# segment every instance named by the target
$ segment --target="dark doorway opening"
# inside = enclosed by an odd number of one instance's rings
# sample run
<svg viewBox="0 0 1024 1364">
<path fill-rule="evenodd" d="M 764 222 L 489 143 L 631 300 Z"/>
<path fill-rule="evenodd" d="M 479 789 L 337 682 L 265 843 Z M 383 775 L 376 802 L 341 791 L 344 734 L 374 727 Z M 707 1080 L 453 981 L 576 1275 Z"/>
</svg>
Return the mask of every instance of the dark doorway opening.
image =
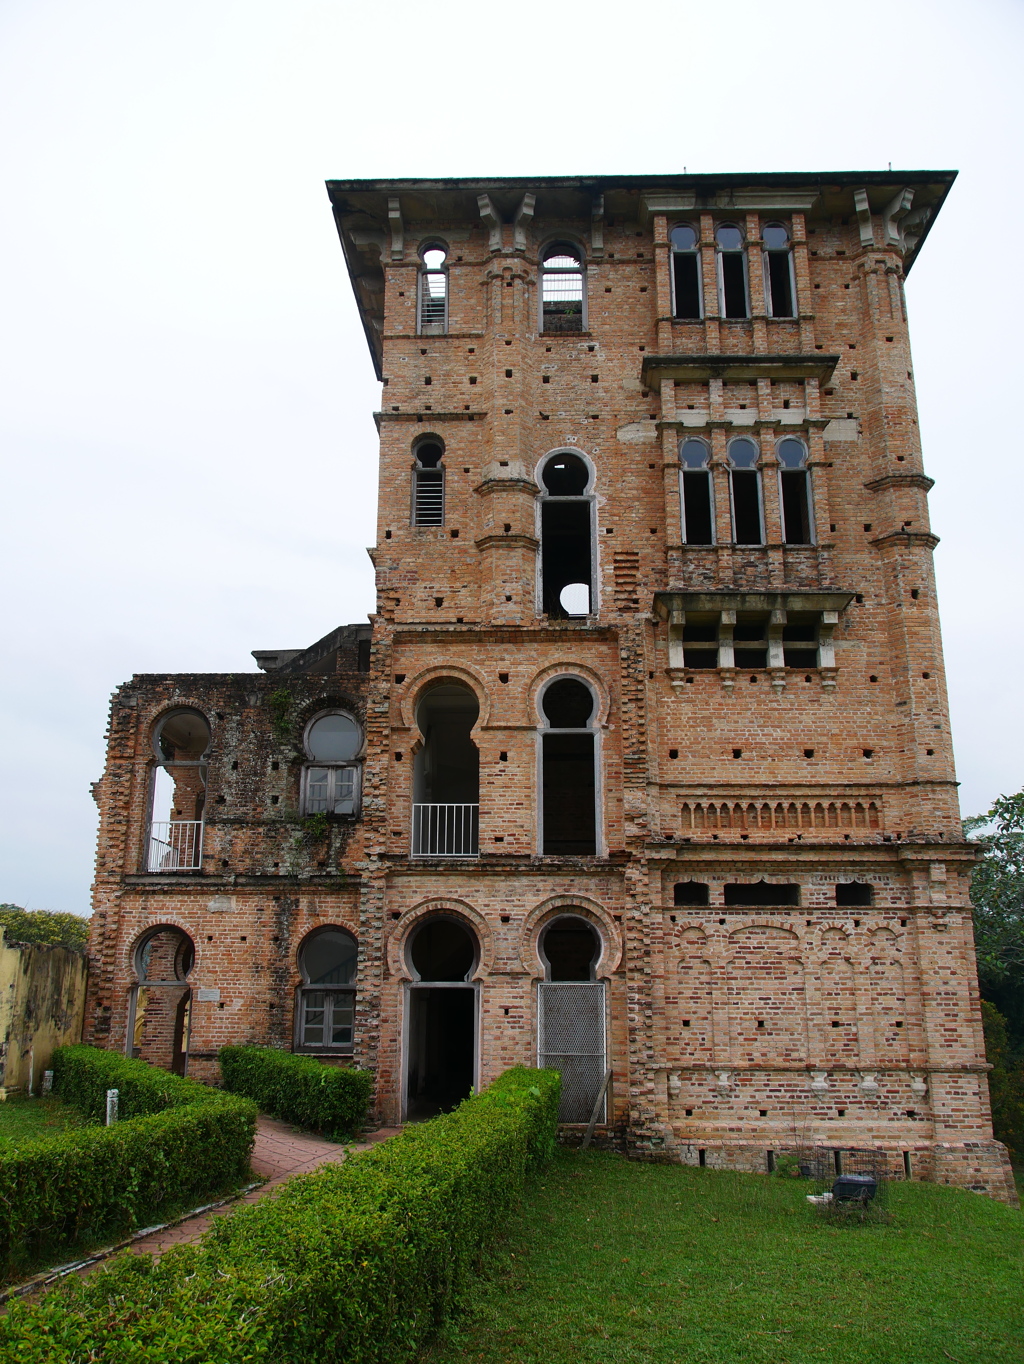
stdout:
<svg viewBox="0 0 1024 1364">
<path fill-rule="evenodd" d="M 471 1093 L 474 1081 L 475 1041 L 475 990 L 470 986 L 460 987 L 415 987 L 410 990 L 406 1116 L 409 1121 L 425 1120 L 451 1110 Z"/>
<path fill-rule="evenodd" d="M 596 851 L 594 736 L 588 733 L 549 733 L 543 734 L 543 850 L 545 855 L 594 855 Z"/>
</svg>

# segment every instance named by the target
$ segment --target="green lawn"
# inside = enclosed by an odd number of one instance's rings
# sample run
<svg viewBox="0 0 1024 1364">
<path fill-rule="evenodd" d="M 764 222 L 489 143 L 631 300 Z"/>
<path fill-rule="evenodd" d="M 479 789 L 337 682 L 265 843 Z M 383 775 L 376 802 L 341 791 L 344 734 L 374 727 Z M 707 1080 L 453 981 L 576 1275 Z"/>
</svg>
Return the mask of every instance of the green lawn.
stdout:
<svg viewBox="0 0 1024 1364">
<path fill-rule="evenodd" d="M 13 1096 L 0 1103 L 0 1152 L 13 1147 L 21 1147 L 32 1141 L 53 1136 L 69 1128 L 87 1125 L 87 1120 L 75 1109 L 54 1098 L 29 1098 L 25 1096 Z"/>
<path fill-rule="evenodd" d="M 807 1181 L 629 1162 L 617 1155 L 560 1151 L 540 1180 L 458 1326 L 424 1356 L 424 1363 L 555 1364 L 858 1364 L 1020 1364 L 1024 1356 L 1024 1215 L 976 1194 L 918 1183 L 890 1185 L 890 1223 L 835 1226 L 821 1220 L 806 1202 Z"/>
</svg>

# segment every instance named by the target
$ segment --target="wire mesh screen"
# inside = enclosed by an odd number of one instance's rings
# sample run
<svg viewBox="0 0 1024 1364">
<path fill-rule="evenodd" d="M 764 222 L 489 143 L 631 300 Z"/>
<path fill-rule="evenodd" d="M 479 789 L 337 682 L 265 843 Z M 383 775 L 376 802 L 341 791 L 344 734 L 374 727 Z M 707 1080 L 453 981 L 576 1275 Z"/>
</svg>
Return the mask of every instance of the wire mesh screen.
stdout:
<svg viewBox="0 0 1024 1364">
<path fill-rule="evenodd" d="M 605 1007 L 603 982 L 552 982 L 539 985 L 539 1063 L 541 1067 L 557 1069 L 561 1072 L 562 1085 L 559 1121 L 569 1123 L 589 1122 L 605 1075 Z M 598 1113 L 599 1121 L 604 1119 L 604 1113 Z"/>
</svg>

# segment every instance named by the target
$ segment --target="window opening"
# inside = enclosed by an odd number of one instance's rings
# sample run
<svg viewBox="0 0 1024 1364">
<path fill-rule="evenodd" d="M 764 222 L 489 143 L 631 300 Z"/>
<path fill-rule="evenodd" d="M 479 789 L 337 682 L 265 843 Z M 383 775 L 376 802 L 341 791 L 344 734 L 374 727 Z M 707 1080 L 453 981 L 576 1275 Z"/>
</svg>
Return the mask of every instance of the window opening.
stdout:
<svg viewBox="0 0 1024 1364">
<path fill-rule="evenodd" d="M 297 1044 L 300 1049 L 321 1051 L 328 1050 L 351 1055 L 354 1038 L 355 980 L 358 957 L 357 943 L 349 933 L 339 928 L 329 927 L 315 931 L 306 938 L 299 949 L 298 964 L 304 984 L 300 987 L 297 1014 Z"/>
<path fill-rule="evenodd" d="M 795 313 L 795 293 L 789 231 L 782 224 L 774 223 L 765 226 L 762 232 L 764 258 L 766 295 L 769 315 L 773 317 L 793 317 Z"/>
<path fill-rule="evenodd" d="M 595 969 L 600 953 L 601 944 L 595 929 L 588 921 L 578 917 L 565 915 L 552 920 L 545 929 L 540 940 L 540 953 L 546 969 L 546 979 L 553 982 L 590 981 L 595 978 Z"/>
<path fill-rule="evenodd" d="M 728 453 L 731 466 L 730 473 L 734 539 L 737 544 L 763 545 L 763 529 L 761 505 L 760 475 L 757 465 L 759 454 L 758 448 L 754 441 L 744 436 L 729 442 Z"/>
<path fill-rule="evenodd" d="M 709 884 L 692 881 L 688 882 L 676 883 L 673 889 L 673 904 L 677 906 L 709 906 Z"/>
<path fill-rule="evenodd" d="M 304 784 L 302 808 L 304 814 L 355 815 L 359 810 L 361 765 L 353 761 L 362 750 L 363 740 L 361 727 L 350 715 L 341 711 L 331 711 L 314 718 L 307 728 L 304 740 L 307 762 L 303 772 Z"/>
<path fill-rule="evenodd" d="M 765 613 L 739 613 L 733 631 L 735 667 L 746 669 L 759 669 L 768 667 L 768 637 L 769 615 Z"/>
<path fill-rule="evenodd" d="M 448 273 L 446 265 L 447 250 L 439 245 L 430 245 L 421 252 L 422 262 L 419 279 L 419 334 L 424 335 L 438 335 L 446 333 L 448 318 Z"/>
<path fill-rule="evenodd" d="M 206 797 L 207 760 L 211 739 L 210 725 L 200 711 L 179 708 L 161 718 L 152 738 L 158 765 L 154 769 L 150 798 L 150 815 L 147 838 L 146 869 L 151 872 L 198 871 L 202 865 L 203 820 Z"/>
<path fill-rule="evenodd" d="M 542 331 L 548 333 L 562 333 L 581 332 L 584 328 L 584 278 L 582 261 L 577 249 L 563 242 L 549 247 L 544 254 L 541 271 Z"/>
<path fill-rule="evenodd" d="M 818 665 L 818 616 L 810 613 L 789 613 L 787 621 L 782 630 L 784 663 L 787 668 L 801 669 Z"/>
<path fill-rule="evenodd" d="M 715 668 L 718 664 L 718 639 L 719 627 L 717 615 L 700 616 L 688 611 L 683 629 L 684 661 L 685 667 L 690 669 Z"/>
<path fill-rule="evenodd" d="M 419 526 L 440 526 L 444 524 L 445 514 L 445 472 L 442 462 L 444 450 L 439 441 L 431 439 L 419 442 L 414 449 L 416 463 L 413 473 L 413 493 L 412 524 Z"/>
<path fill-rule="evenodd" d="M 594 855 L 597 851 L 595 735 L 591 726 L 595 707 L 594 698 L 589 688 L 576 678 L 560 678 L 550 684 L 542 696 L 542 710 L 546 724 L 541 736 L 542 850 L 544 855 Z"/>
<path fill-rule="evenodd" d="M 425 920 L 413 933 L 407 951 L 408 964 L 416 978 L 408 993 L 408 1036 L 406 1062 L 406 1117 L 411 1120 L 423 1120 L 452 1109 L 472 1092 L 475 1075 L 476 991 L 469 981 L 479 957 L 479 944 L 469 927 L 454 918 L 439 916 Z"/>
<path fill-rule="evenodd" d="M 852 882 L 850 883 L 837 883 L 835 890 L 835 902 L 837 906 L 847 907 L 862 906 L 870 906 L 873 902 L 873 886 L 868 883 Z"/>
<path fill-rule="evenodd" d="M 680 460 L 682 468 L 683 540 L 687 544 L 710 545 L 714 543 L 713 493 L 708 462 L 710 453 L 706 443 L 694 437 L 680 442 Z"/>
<path fill-rule="evenodd" d="M 745 319 L 749 316 L 749 309 L 744 241 L 742 233 L 738 227 L 732 224 L 720 224 L 715 233 L 719 275 L 720 309 L 723 317 Z"/>
<path fill-rule="evenodd" d="M 678 319 L 697 320 L 703 317 L 703 293 L 701 273 L 701 264 L 697 231 L 689 224 L 682 224 L 673 229 L 670 236 L 672 258 L 673 314 Z"/>
<path fill-rule="evenodd" d="M 188 934 L 175 926 L 163 925 L 146 934 L 136 950 L 134 963 L 137 980 L 130 994 L 127 1055 L 183 1076 L 187 1070 L 191 1016 L 191 988 L 187 981 L 195 962 L 195 944 Z"/>
<path fill-rule="evenodd" d="M 541 504 L 541 559 L 542 611 L 551 618 L 565 618 L 589 615 L 592 609 L 593 539 L 592 531 L 593 513 L 592 497 L 586 496 L 591 473 L 582 457 L 571 452 L 561 452 L 548 457 L 540 477 L 545 490 Z"/>
<path fill-rule="evenodd" d="M 415 756 L 413 780 L 414 792 L 412 842 L 412 856 L 477 857 L 479 850 L 479 752 L 470 734 L 480 712 L 476 696 L 467 686 L 456 683 L 444 683 L 428 690 L 417 707 L 417 723 L 425 742 Z"/>
<path fill-rule="evenodd" d="M 724 903 L 728 906 L 799 906 L 799 884 L 773 884 L 761 881 L 753 884 L 726 884 L 724 888 Z"/>
<path fill-rule="evenodd" d="M 792 545 L 803 545 L 812 543 L 809 486 L 809 473 L 806 467 L 807 450 L 802 441 L 790 437 L 778 442 L 777 453 L 780 465 L 780 486 L 784 543 Z"/>
</svg>

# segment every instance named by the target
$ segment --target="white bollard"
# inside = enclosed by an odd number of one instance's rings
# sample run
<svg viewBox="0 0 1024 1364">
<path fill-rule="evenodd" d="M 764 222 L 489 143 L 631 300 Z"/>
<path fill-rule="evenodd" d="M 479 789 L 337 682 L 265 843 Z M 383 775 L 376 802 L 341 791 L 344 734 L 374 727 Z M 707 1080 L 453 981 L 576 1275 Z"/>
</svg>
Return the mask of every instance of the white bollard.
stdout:
<svg viewBox="0 0 1024 1364">
<path fill-rule="evenodd" d="M 106 1125 L 109 1126 L 116 1122 L 118 1118 L 118 1103 L 119 1091 L 116 1089 L 108 1089 L 106 1092 Z"/>
<path fill-rule="evenodd" d="M 52 1092 L 53 1078 L 53 1070 L 44 1070 L 42 1080 L 41 1094 L 44 1096 L 48 1095 Z"/>
<path fill-rule="evenodd" d="M 34 1097 L 34 1046 L 30 1046 L 28 1054 L 29 1065 L 28 1080 L 28 1093 L 29 1097 Z"/>
</svg>

